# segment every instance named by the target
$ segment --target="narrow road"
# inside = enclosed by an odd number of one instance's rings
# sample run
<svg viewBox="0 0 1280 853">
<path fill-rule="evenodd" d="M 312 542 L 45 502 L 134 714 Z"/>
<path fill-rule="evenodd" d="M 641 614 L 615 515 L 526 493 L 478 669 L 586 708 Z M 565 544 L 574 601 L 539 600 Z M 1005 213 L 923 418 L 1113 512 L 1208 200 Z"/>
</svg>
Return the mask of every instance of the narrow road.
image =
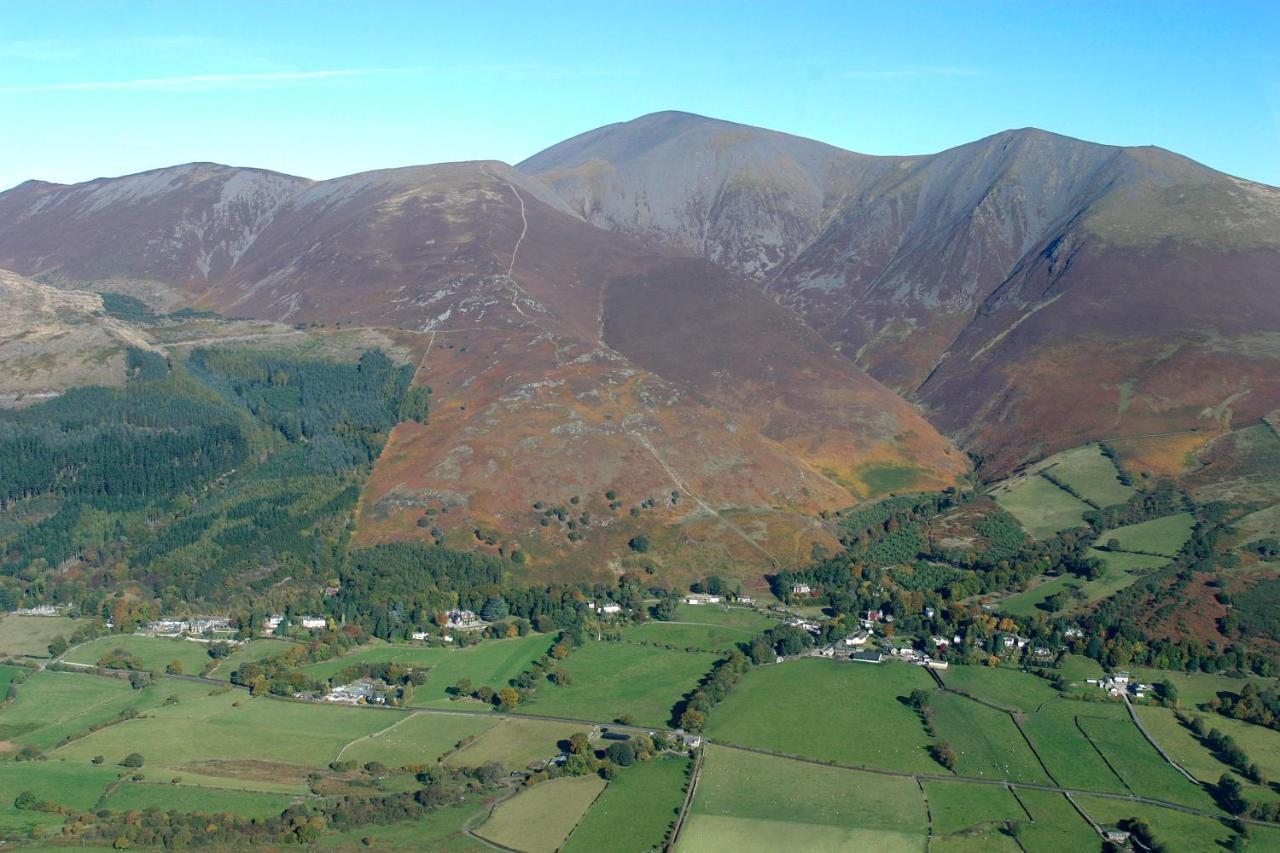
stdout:
<svg viewBox="0 0 1280 853">
<path fill-rule="evenodd" d="M 664 848 L 667 853 L 675 849 L 684 826 L 692 803 L 695 796 L 700 774 L 704 760 L 705 753 L 700 750 L 697 755 L 694 762 L 687 791 L 678 815 L 676 824 L 669 840 Z"/>
</svg>

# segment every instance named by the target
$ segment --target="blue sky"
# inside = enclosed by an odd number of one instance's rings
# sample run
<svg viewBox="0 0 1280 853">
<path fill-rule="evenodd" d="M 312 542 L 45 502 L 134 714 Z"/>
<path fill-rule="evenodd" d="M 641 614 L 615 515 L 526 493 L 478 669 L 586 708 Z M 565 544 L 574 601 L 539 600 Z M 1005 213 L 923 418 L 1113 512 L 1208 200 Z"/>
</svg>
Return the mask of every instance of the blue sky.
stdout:
<svg viewBox="0 0 1280 853">
<path fill-rule="evenodd" d="M 1233 174 L 1280 186 L 1280 3 L 1274 2 L 863 2 L 515 3 L 133 3 L 0 0 L 0 189 L 32 177 L 68 182 L 197 160 L 253 165 L 321 179 L 371 168 L 489 157 L 514 162 L 580 131 L 663 109 L 680 109 L 809 136 L 863 153 L 902 154 L 936 151 L 1012 127 L 1034 126 L 1105 143 L 1161 145 Z"/>
</svg>

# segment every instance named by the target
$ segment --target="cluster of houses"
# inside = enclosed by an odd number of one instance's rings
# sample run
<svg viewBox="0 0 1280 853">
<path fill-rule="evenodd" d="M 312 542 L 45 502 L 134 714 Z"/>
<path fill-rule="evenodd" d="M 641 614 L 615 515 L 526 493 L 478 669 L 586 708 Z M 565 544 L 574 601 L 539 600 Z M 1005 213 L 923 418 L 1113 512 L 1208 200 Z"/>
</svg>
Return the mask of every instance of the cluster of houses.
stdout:
<svg viewBox="0 0 1280 853">
<path fill-rule="evenodd" d="M 1143 683 L 1133 680 L 1128 672 L 1120 671 L 1099 679 L 1086 679 L 1086 683 L 1096 686 L 1103 690 L 1110 696 L 1119 698 L 1127 695 L 1136 698 L 1143 698 L 1152 693 L 1154 689 L 1153 685 Z"/>
<path fill-rule="evenodd" d="M 487 623 L 483 620 L 473 611 L 462 609 L 449 610 L 446 616 L 446 627 L 457 630 L 465 630 L 481 628 L 485 627 Z"/>
<path fill-rule="evenodd" d="M 141 627 L 137 633 L 148 636 L 163 637 L 176 637 L 184 635 L 193 635 L 197 637 L 208 634 L 230 634 L 234 630 L 229 619 L 217 617 L 192 617 L 184 619 L 175 619 L 169 618 L 152 621 Z"/>
<path fill-rule="evenodd" d="M 43 604 L 28 608 L 19 608 L 12 611 L 14 615 L 21 616 L 29 616 L 52 617 L 65 615 L 66 610 L 65 606 L 48 604 Z"/>
<path fill-rule="evenodd" d="M 334 686 L 330 691 L 322 697 L 325 702 L 350 705 L 373 704 L 386 704 L 386 698 L 380 691 L 380 684 L 371 679 L 363 678 L 355 681 L 350 684 Z M 311 698 L 304 694 L 298 694 L 296 698 Z"/>
<path fill-rule="evenodd" d="M 316 616 L 303 616 L 296 620 L 297 624 L 304 629 L 311 630 L 323 629 L 328 625 L 326 617 Z M 273 635 L 283 622 L 285 618 L 280 614 L 271 614 L 264 619 L 263 633 L 267 635 Z"/>
<path fill-rule="evenodd" d="M 622 606 L 614 602 L 606 602 L 602 604 L 597 608 L 596 602 L 589 602 L 587 607 L 591 610 L 596 610 L 603 615 L 615 615 L 620 614 L 623 610 Z"/>
<path fill-rule="evenodd" d="M 949 666 L 948 662 L 936 659 L 909 646 L 904 646 L 896 649 L 893 654 L 903 661 L 927 668 L 938 670 L 946 670 Z"/>
</svg>

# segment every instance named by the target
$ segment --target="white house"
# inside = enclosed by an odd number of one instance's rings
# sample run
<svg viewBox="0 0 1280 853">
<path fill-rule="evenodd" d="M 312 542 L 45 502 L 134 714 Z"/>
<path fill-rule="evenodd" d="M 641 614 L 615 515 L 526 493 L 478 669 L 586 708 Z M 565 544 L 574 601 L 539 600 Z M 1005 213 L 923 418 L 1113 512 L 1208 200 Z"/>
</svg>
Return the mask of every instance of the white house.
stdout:
<svg viewBox="0 0 1280 853">
<path fill-rule="evenodd" d="M 721 597 L 717 595 L 713 595 L 698 593 L 694 593 L 685 597 L 684 602 L 691 605 L 715 604 L 721 602 Z"/>
<path fill-rule="evenodd" d="M 809 595 L 812 591 L 810 586 L 805 583 L 798 582 L 793 584 L 792 591 L 794 595 Z"/>
<path fill-rule="evenodd" d="M 413 632 L 411 635 L 412 639 L 422 641 L 427 640 L 431 635 L 427 632 Z"/>
<path fill-rule="evenodd" d="M 600 612 L 607 615 L 619 614 L 622 610 L 621 605 L 611 602 L 601 605 Z"/>
<path fill-rule="evenodd" d="M 924 607 L 924 614 L 926 618 L 930 619 L 934 618 L 936 614 L 936 610 L 932 607 Z"/>
<path fill-rule="evenodd" d="M 305 629 L 322 629 L 326 627 L 327 623 L 325 617 L 307 616 L 303 616 L 300 621 L 301 627 Z"/>
<path fill-rule="evenodd" d="M 870 634 L 865 631 L 860 631 L 846 637 L 843 642 L 846 646 L 857 647 L 864 646 L 870 638 Z"/>
</svg>

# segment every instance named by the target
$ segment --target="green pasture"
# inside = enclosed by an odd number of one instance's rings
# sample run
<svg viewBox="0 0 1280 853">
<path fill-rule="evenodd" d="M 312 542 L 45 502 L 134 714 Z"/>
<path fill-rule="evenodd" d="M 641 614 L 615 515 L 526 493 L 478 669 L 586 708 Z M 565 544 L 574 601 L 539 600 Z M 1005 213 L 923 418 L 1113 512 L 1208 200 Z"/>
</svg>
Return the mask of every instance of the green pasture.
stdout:
<svg viewBox="0 0 1280 853">
<path fill-rule="evenodd" d="M 564 848 L 567 853 L 590 853 L 605 850 L 615 853 L 642 853 L 659 849 L 668 830 L 675 821 L 683 801 L 690 760 L 683 755 L 656 757 L 623 770 L 611 782 L 574 831 Z"/>
<path fill-rule="evenodd" d="M 1125 503 L 1134 494 L 1134 489 L 1119 482 L 1117 469 L 1110 459 L 1103 454 L 1097 444 L 1090 444 L 1063 451 L 1046 460 L 1036 469 L 1047 472 L 1072 488 L 1077 493 L 1101 507 Z"/>
<path fill-rule="evenodd" d="M 880 776 L 709 745 L 697 790 L 678 848 L 682 853 L 725 850 L 748 851 L 861 849 L 881 851 L 925 851 L 928 819 L 921 791 L 911 778 Z"/>
<path fill-rule="evenodd" d="M 1044 539 L 1060 531 L 1083 525 L 1082 514 L 1091 507 L 1042 477 L 1033 475 L 1024 477 L 1011 483 L 1001 485 L 992 490 L 991 495 L 1004 509 L 1014 516 L 1033 538 Z"/>
<path fill-rule="evenodd" d="M 606 783 L 596 774 L 577 777 L 567 777 L 538 784 L 524 790 L 497 806 L 491 817 L 475 830 L 477 835 L 498 844 L 530 853 L 554 853 L 562 847 L 566 839 L 605 788 Z"/>
<path fill-rule="evenodd" d="M 669 724 L 674 706 L 688 692 L 694 689 L 720 657 L 715 654 L 674 651 L 628 643 L 589 641 L 556 665 L 572 675 L 572 684 L 563 687 L 545 680 L 530 700 L 517 709 L 521 713 L 608 722 L 628 714 L 639 725 L 664 726 Z"/>
<path fill-rule="evenodd" d="M 938 767 L 926 750 L 931 742 L 916 711 L 902 701 L 915 689 L 933 690 L 936 685 L 922 668 L 900 663 L 867 664 L 808 658 L 752 669 L 709 716 L 706 734 L 722 741 L 839 763 L 906 771 L 936 772 Z"/>
<path fill-rule="evenodd" d="M 935 729 L 940 740 L 950 743 L 957 753 L 956 771 L 959 775 L 1046 784 L 1050 781 L 1009 715 L 957 694 L 938 691 L 930 699 Z"/>
</svg>

